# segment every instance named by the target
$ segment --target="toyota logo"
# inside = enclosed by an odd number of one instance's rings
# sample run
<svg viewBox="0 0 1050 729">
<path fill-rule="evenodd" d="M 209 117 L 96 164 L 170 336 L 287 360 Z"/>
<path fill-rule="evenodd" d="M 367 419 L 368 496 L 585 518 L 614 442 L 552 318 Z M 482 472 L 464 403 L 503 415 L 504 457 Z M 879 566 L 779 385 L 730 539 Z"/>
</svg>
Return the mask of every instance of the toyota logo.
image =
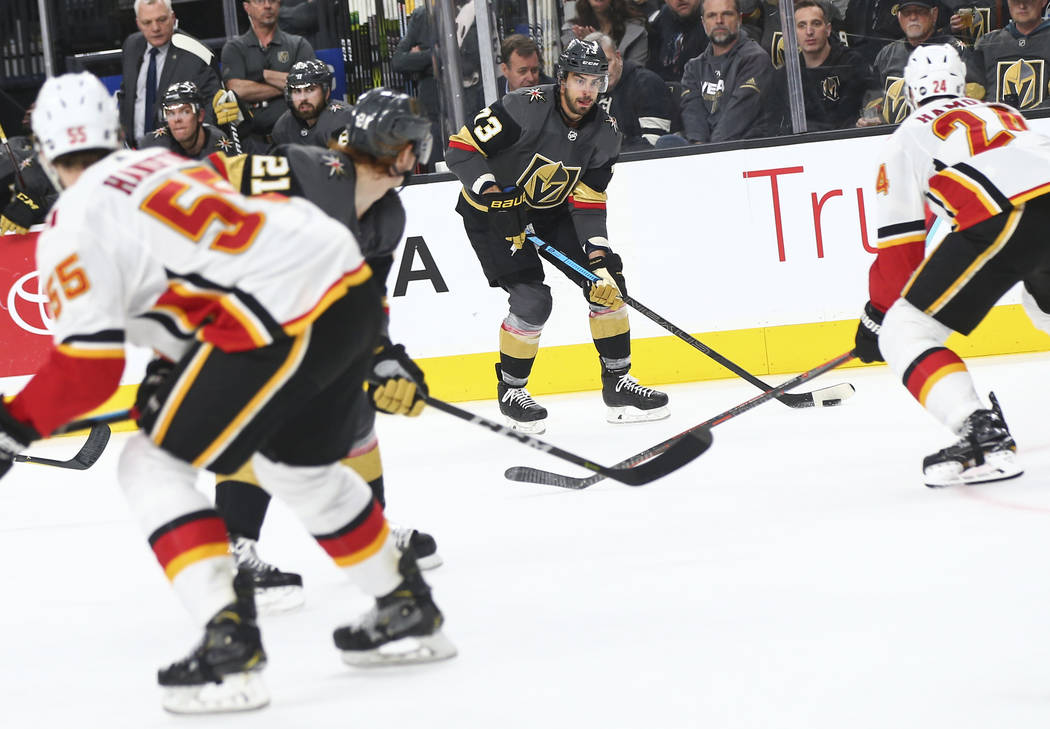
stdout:
<svg viewBox="0 0 1050 729">
<path fill-rule="evenodd" d="M 50 336 L 51 330 L 51 319 L 48 314 L 45 305 L 49 298 L 39 291 L 39 277 L 35 270 L 19 278 L 9 289 L 6 302 L 8 312 L 14 323 L 22 329 L 30 333 L 39 335 Z M 18 310 L 19 300 L 23 300 L 31 305 L 35 305 L 38 313 L 38 320 L 44 327 L 33 325 L 26 321 Z M 31 281 L 36 281 L 31 290 L 27 289 L 27 284 Z"/>
</svg>

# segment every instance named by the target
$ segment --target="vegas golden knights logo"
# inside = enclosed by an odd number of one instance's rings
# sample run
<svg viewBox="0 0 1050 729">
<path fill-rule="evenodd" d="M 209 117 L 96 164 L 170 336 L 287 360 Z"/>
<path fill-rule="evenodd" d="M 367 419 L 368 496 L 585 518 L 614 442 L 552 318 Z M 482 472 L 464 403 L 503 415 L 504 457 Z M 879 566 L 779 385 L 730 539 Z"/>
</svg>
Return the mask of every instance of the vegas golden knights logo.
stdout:
<svg viewBox="0 0 1050 729">
<path fill-rule="evenodd" d="M 775 69 L 781 68 L 784 64 L 784 43 L 782 31 L 777 31 L 773 33 L 771 44 L 771 59 Z"/>
<path fill-rule="evenodd" d="M 838 75 L 825 77 L 822 81 L 821 86 L 824 99 L 834 102 L 838 101 L 840 96 L 840 80 Z"/>
<path fill-rule="evenodd" d="M 581 174 L 581 167 L 567 167 L 560 161 L 555 162 L 537 153 L 533 157 L 527 168 L 518 179 L 517 183 L 523 190 L 527 201 L 530 207 L 539 209 L 555 207 L 565 201 L 576 186 Z"/>
<path fill-rule="evenodd" d="M 901 77 L 888 76 L 884 84 L 883 119 L 885 123 L 894 124 L 902 122 L 908 115 L 909 111 L 906 94 L 906 85 Z"/>
<path fill-rule="evenodd" d="M 1020 109 L 1027 109 L 1039 106 L 1044 98 L 1045 63 L 1043 59 L 1020 59 L 1015 61 L 1002 61 L 997 64 L 997 83 L 996 96 L 997 100 L 1010 104 Z"/>
</svg>

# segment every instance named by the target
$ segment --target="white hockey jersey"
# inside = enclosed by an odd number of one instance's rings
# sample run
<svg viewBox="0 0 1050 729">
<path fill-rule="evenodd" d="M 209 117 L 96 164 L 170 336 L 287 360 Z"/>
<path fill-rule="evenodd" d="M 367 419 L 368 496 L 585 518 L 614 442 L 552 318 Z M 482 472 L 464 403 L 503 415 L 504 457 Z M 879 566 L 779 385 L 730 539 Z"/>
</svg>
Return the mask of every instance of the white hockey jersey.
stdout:
<svg viewBox="0 0 1050 729">
<path fill-rule="evenodd" d="M 229 352 L 262 347 L 280 337 L 296 335 L 350 287 L 365 281 L 371 274 L 351 233 L 308 201 L 274 196 L 251 198 L 240 195 L 206 163 L 186 159 L 160 149 L 117 152 L 88 168 L 77 182 L 60 197 L 38 242 L 37 265 L 49 299 L 56 346 L 70 356 L 105 356 L 101 350 L 120 346 L 124 339 L 177 356 L 161 329 L 185 342 L 194 337 Z"/>
<path fill-rule="evenodd" d="M 879 310 L 886 310 L 897 297 L 913 270 L 924 259 L 928 210 L 950 224 L 952 230 L 963 230 L 1050 191 L 1050 138 L 1029 130 L 1023 115 L 1009 106 L 962 97 L 936 100 L 915 110 L 887 140 L 881 155 L 876 182 L 878 259 L 873 264 L 869 282 L 870 298 Z"/>
</svg>

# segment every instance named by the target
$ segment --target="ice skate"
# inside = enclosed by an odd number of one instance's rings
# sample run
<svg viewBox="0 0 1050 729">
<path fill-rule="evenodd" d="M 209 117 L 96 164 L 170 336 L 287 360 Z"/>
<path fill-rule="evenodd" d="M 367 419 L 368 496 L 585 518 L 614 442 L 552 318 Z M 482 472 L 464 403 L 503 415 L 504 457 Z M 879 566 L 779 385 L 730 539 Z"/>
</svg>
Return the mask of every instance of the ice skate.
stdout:
<svg viewBox="0 0 1050 729">
<path fill-rule="evenodd" d="M 239 573 L 233 584 L 238 599 L 219 611 L 206 625 L 203 640 L 186 658 L 158 671 L 158 682 L 163 690 L 162 705 L 167 711 L 180 714 L 217 713 L 257 709 L 269 703 L 269 696 L 260 675 L 266 664 L 266 656 L 257 624 L 251 575 Z"/>
<path fill-rule="evenodd" d="M 351 666 L 366 667 L 432 662 L 453 657 L 457 654 L 455 646 L 442 634 L 443 616 L 432 600 L 429 586 L 423 579 L 412 553 L 405 551 L 399 562 L 399 569 L 404 579 L 391 593 L 378 597 L 375 606 L 356 623 L 335 629 L 333 636 L 335 644 L 342 652 L 342 660 Z"/>
<path fill-rule="evenodd" d="M 503 381 L 501 368 L 497 363 L 496 370 L 499 381 L 497 390 L 500 410 L 505 419 L 508 426 L 515 431 L 532 434 L 541 434 L 545 432 L 547 410 L 535 402 L 524 386 L 520 387 L 512 387 Z"/>
<path fill-rule="evenodd" d="M 630 375 L 628 371 L 616 372 L 602 368 L 602 395 L 607 408 L 607 421 L 613 423 L 643 422 L 662 419 L 669 416 L 668 397 L 665 393 L 640 385 L 636 379 Z"/>
<path fill-rule="evenodd" d="M 391 529 L 395 543 L 399 551 L 403 553 L 411 549 L 421 570 L 433 569 L 443 564 L 443 559 L 437 552 L 436 541 L 431 535 L 412 528 L 391 525 Z"/>
<path fill-rule="evenodd" d="M 254 584 L 256 605 L 260 614 L 271 615 L 292 611 L 302 606 L 305 600 L 301 575 L 283 571 L 261 559 L 256 552 L 256 541 L 239 535 L 231 535 L 231 547 L 239 570 L 249 573 Z"/>
<path fill-rule="evenodd" d="M 1023 471 L 1015 461 L 1016 446 L 1003 418 L 1001 409 L 993 393 L 989 395 L 993 409 L 980 409 L 968 416 L 958 442 L 925 458 L 923 465 L 925 483 L 929 487 L 941 487 L 964 484 L 986 483 L 1010 479 L 1021 475 Z"/>
</svg>

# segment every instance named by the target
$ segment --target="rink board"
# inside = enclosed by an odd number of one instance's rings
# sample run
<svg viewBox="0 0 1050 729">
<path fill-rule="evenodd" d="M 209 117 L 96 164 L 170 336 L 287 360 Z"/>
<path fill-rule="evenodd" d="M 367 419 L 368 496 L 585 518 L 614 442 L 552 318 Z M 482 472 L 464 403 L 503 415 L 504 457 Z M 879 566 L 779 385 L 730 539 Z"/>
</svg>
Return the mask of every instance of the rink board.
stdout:
<svg viewBox="0 0 1050 729">
<path fill-rule="evenodd" d="M 666 159 L 619 163 L 609 190 L 609 241 L 623 259 L 630 295 L 729 359 L 757 376 L 803 371 L 851 347 L 858 314 L 867 298 L 867 272 L 874 255 L 875 161 L 884 136 L 698 154 Z M 404 343 L 426 372 L 434 395 L 455 401 L 493 397 L 499 326 L 506 312 L 506 294 L 487 286 L 454 208 L 460 184 L 447 180 L 407 186 L 401 194 L 408 212 L 406 236 L 388 281 L 392 338 Z M 5 237 L 0 252 L 0 297 L 7 315 L 0 318 L 0 377 L 27 375 L 37 367 L 48 349 L 47 320 L 31 265 L 35 233 Z M 554 311 L 545 328 L 530 390 L 535 394 L 598 389 L 598 364 L 588 328 L 587 309 L 580 288 L 549 267 L 546 280 L 554 295 Z M 636 312 L 631 312 L 634 373 L 648 384 L 667 384 L 733 376 L 726 369 Z M 971 337 L 952 344 L 968 356 L 1040 351 L 1050 348 L 1050 339 L 1027 323 L 1014 290 Z M 146 355 L 133 353 L 124 380 L 127 387 L 140 380 Z"/>
</svg>

